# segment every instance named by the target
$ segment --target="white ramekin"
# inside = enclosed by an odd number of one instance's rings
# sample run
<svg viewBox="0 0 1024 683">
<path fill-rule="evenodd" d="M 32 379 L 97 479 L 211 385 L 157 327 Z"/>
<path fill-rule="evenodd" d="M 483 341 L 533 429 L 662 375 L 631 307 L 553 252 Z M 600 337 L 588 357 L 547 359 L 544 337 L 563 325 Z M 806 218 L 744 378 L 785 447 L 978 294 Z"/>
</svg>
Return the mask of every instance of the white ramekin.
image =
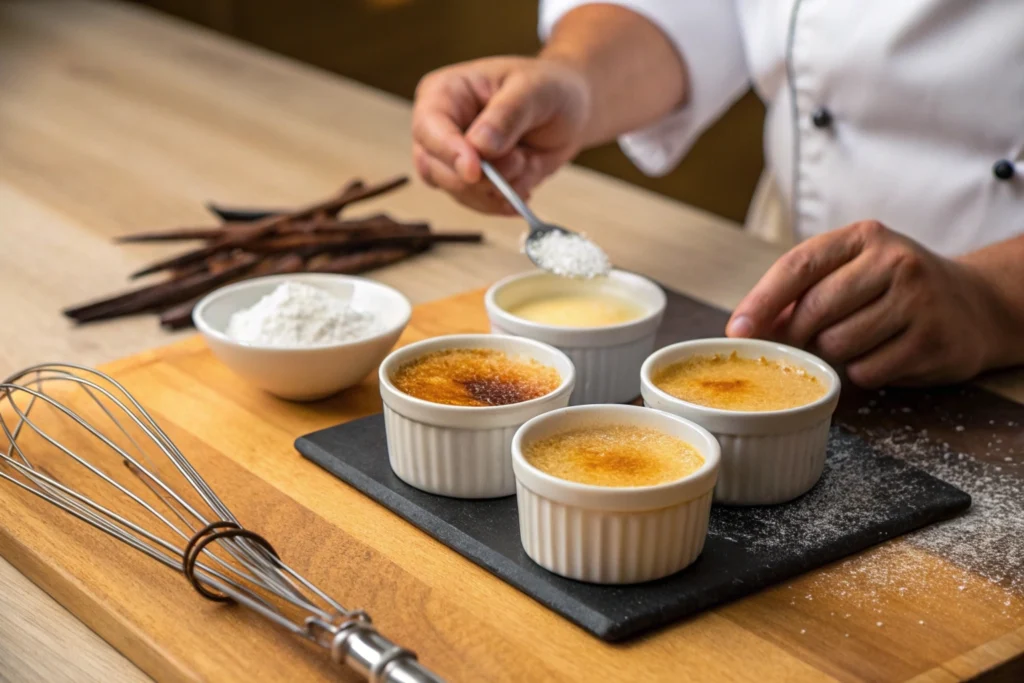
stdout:
<svg viewBox="0 0 1024 683">
<path fill-rule="evenodd" d="M 836 372 L 824 361 L 809 353 L 778 343 L 749 339 L 714 338 L 683 342 L 661 349 L 646 360 L 641 370 L 642 395 L 645 405 L 681 416 L 703 426 L 715 435 L 721 446 L 722 466 L 715 494 L 715 502 L 739 505 L 775 504 L 785 502 L 802 495 L 816 484 L 823 470 L 831 418 L 839 398 L 840 380 Z M 692 356 L 728 355 L 734 351 L 742 357 L 781 361 L 803 368 L 824 384 L 827 394 L 810 404 L 785 410 L 750 412 L 715 409 L 681 400 L 659 389 L 651 380 L 658 369 Z"/>
<path fill-rule="evenodd" d="M 431 493 L 460 498 L 490 498 L 512 495 L 516 490 L 511 459 L 511 442 L 516 430 L 529 419 L 548 411 L 567 406 L 576 374 L 567 356 L 549 345 L 523 338 L 483 334 L 467 334 L 437 337 L 411 344 L 392 352 L 380 365 L 379 376 L 390 464 L 397 476 L 410 485 Z M 415 398 L 397 390 L 390 378 L 400 366 L 428 353 L 452 348 L 467 349 L 498 349 L 510 355 L 533 359 L 556 370 L 562 379 L 560 385 L 547 395 L 515 404 L 483 407 L 442 405 Z"/>
<path fill-rule="evenodd" d="M 534 271 L 509 277 L 498 282 L 487 290 L 485 302 L 492 333 L 526 337 L 550 344 L 566 353 L 576 367 L 576 387 L 570 401 L 572 405 L 603 403 L 624 403 L 634 400 L 640 393 L 638 374 L 643 361 L 654 350 L 655 336 L 665 311 L 666 298 L 662 289 L 648 278 L 614 269 L 607 277 L 588 280 L 559 277 L 540 271 Z M 577 294 L 596 291 L 609 293 L 635 302 L 647 312 L 639 319 L 611 326 L 584 328 L 561 327 L 532 322 L 514 316 L 507 311 L 529 300 L 552 294 Z"/>
<path fill-rule="evenodd" d="M 667 413 L 636 406 L 614 405 L 591 405 L 556 410 L 530 420 L 520 428 L 512 442 L 512 453 L 517 489 L 517 499 L 522 545 L 530 558 L 549 571 L 575 580 L 606 584 L 626 584 L 653 580 L 675 573 L 692 563 L 703 549 L 720 458 L 719 444 L 707 430 L 689 421 Z M 697 449 L 706 462 L 695 473 L 676 481 L 655 486 L 614 488 L 580 484 L 551 476 L 527 463 L 522 452 L 530 443 L 565 431 L 595 425 L 605 426 L 613 424 L 632 425 L 656 429 L 685 440 Z"/>
</svg>

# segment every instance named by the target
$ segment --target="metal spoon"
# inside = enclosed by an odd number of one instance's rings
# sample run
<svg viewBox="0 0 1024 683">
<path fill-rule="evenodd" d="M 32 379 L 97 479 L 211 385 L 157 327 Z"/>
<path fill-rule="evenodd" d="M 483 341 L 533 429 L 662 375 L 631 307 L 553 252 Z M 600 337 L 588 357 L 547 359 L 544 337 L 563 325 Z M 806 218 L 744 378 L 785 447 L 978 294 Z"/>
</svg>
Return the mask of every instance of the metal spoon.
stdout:
<svg viewBox="0 0 1024 683">
<path fill-rule="evenodd" d="M 611 268 L 607 255 L 595 244 L 580 234 L 560 226 L 541 221 L 532 211 L 512 187 L 489 162 L 481 160 L 481 168 L 492 184 L 496 187 L 512 206 L 528 223 L 530 230 L 525 242 L 524 251 L 528 257 L 537 267 L 554 272 L 559 275 L 573 277 L 584 277 L 596 275 L 606 275 Z M 584 248 L 596 250 L 604 258 L 604 264 L 598 273 L 575 273 L 552 267 L 551 263 L 544 263 L 537 257 L 538 251 L 531 249 L 531 245 L 536 245 L 540 239 L 551 233 L 558 233 L 575 236 L 587 244 Z"/>
</svg>

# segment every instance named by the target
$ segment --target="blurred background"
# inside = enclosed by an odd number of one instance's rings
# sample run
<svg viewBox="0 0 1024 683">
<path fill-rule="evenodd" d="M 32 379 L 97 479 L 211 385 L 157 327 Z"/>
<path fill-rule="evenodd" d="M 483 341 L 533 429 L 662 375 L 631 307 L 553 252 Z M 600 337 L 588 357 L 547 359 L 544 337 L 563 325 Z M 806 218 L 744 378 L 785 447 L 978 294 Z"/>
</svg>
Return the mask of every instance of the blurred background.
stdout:
<svg viewBox="0 0 1024 683">
<path fill-rule="evenodd" d="M 133 0 L 150 7 L 411 100 L 421 74 L 450 63 L 496 54 L 531 54 L 538 49 L 536 0 L 242 0 Z M 614 144 L 585 152 L 576 162 L 741 223 L 763 166 L 761 136 L 764 111 L 760 101 L 750 92 L 702 137 L 680 167 L 663 178 L 648 178 L 636 170 Z"/>
</svg>

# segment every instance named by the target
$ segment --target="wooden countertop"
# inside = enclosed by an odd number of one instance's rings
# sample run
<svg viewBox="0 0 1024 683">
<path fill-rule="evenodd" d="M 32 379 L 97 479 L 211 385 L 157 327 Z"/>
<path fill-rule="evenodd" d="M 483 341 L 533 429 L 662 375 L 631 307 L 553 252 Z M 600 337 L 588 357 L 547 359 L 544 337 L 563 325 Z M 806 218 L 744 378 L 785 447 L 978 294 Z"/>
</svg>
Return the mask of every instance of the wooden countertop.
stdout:
<svg viewBox="0 0 1024 683">
<path fill-rule="evenodd" d="M 132 230 L 208 222 L 202 202 L 291 205 L 324 196 L 356 174 L 372 181 L 410 170 L 409 106 L 402 101 L 136 7 L 79 1 L 33 2 L 0 2 L 0 284 L 0 317 L 8 328 L 0 337 L 0 376 L 37 361 L 58 360 L 97 364 L 180 338 L 163 332 L 149 316 L 73 330 L 58 313 L 63 306 L 124 287 L 128 272 L 156 254 L 156 248 L 112 246 L 109 237 Z M 584 228 L 607 248 L 619 266 L 639 271 L 719 306 L 733 306 L 779 254 L 779 249 L 748 237 L 726 221 L 581 169 L 564 170 L 538 193 L 533 203 L 539 214 L 564 225 Z M 0 559 L 0 680 L 143 680 L 136 668 Z M 517 249 L 521 226 L 513 220 L 482 217 L 461 208 L 442 195 L 417 184 L 385 199 L 388 210 L 407 218 L 426 218 L 439 226 L 486 231 L 484 247 L 448 246 L 374 275 L 420 302 L 483 286 L 527 266 Z M 960 663 L 963 676 L 983 670 L 1024 649 L 1024 628 Z M 992 379 L 1006 393 L 1024 400 L 1024 382 L 1019 373 Z M 750 651 L 783 653 L 759 637 L 755 623 L 747 632 Z M 954 680 L 948 669 L 934 669 L 927 681 Z"/>
</svg>

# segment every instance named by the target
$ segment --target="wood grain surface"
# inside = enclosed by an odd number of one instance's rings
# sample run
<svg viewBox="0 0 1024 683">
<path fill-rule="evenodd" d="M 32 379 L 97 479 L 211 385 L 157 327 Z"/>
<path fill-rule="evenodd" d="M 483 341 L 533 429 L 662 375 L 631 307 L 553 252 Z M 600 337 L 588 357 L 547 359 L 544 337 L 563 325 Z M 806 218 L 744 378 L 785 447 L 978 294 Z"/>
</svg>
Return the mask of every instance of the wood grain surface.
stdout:
<svg viewBox="0 0 1024 683">
<path fill-rule="evenodd" d="M 420 653 L 427 664 L 452 681 L 591 680 L 744 680 L 752 674 L 765 681 L 881 680 L 959 680 L 984 671 L 1024 651 L 1024 605 L 993 609 L 1004 593 L 982 577 L 970 577 L 941 559 L 898 541 L 752 596 L 621 645 L 603 644 L 300 457 L 291 447 L 296 435 L 380 410 L 375 377 L 330 400 L 308 405 L 285 403 L 250 387 L 214 359 L 200 339 L 194 338 L 106 365 L 155 416 L 246 526 L 268 537 L 291 564 L 349 606 L 368 610 L 382 631 Z M 16 492 L 0 503 L 0 552 L 149 674 L 161 680 L 327 680 L 336 675 L 321 654 L 240 610 L 208 603 L 195 596 L 183 578 Z M 402 344 L 445 333 L 487 330 L 480 291 L 417 307 Z M 910 560 L 927 573 L 930 593 L 907 598 L 892 584 L 851 583 L 847 575 L 861 566 Z"/>
<path fill-rule="evenodd" d="M 0 222 L 0 376 L 37 361 L 60 360 L 99 364 L 173 340 L 146 317 L 72 330 L 57 312 L 61 307 L 123 287 L 131 270 L 166 251 L 151 247 L 114 247 L 108 239 L 117 233 L 207 221 L 202 202 L 296 204 L 327 194 L 353 175 L 379 180 L 409 170 L 409 105 L 352 83 L 136 8 L 74 0 L 0 1 Z M 935 598 L 911 607 L 935 616 L 926 632 L 915 631 L 916 619 L 876 632 L 865 626 L 847 640 L 816 610 L 819 604 L 843 605 L 839 596 L 794 605 L 783 586 L 625 648 L 600 645 L 508 588 L 301 461 L 289 446 L 294 436 L 345 416 L 348 402 L 374 396 L 372 386 L 318 409 L 289 407 L 239 386 L 194 341 L 120 365 L 122 374 L 170 421 L 196 458 L 238 469 L 238 487 L 299 508 L 295 515 L 344 530 L 345 548 L 376 547 L 376 575 L 366 582 L 364 606 L 373 608 L 393 637 L 421 646 L 425 659 L 448 673 L 457 655 L 470 667 L 510 661 L 556 676 L 592 654 L 594 666 L 629 659 L 628 679 L 665 672 L 664 663 L 687 667 L 674 680 L 749 680 L 753 669 L 764 680 L 840 679 L 948 681 L 983 671 L 1022 652 L 1020 622 L 1011 629 L 985 621 L 984 601 L 961 608 L 951 599 L 947 567 L 934 559 Z M 720 306 L 733 306 L 780 252 L 749 237 L 722 220 L 587 171 L 567 168 L 542 189 L 533 201 L 538 213 L 556 222 L 586 230 L 606 247 L 617 263 Z M 146 676 L 15 570 L 0 559 L 0 681 L 135 681 Z M 415 184 L 380 206 L 404 219 L 426 218 L 443 228 L 485 230 L 484 247 L 451 246 L 373 275 L 419 303 L 481 286 L 527 266 L 517 251 L 521 226 L 513 220 L 482 217 L 462 209 L 440 194 Z M 183 415 L 193 394 L 224 410 L 223 420 L 235 426 L 261 414 L 260 429 L 244 429 L 237 444 L 204 422 L 209 414 Z M 447 319 L 437 307 L 418 312 L 415 331 L 424 335 L 449 331 L 452 319 L 469 326 L 478 303 L 471 297 L 454 304 L 461 313 Z M 46 589 L 61 596 L 82 588 L 73 575 L 43 571 L 23 552 L 21 565 Z M 451 606 L 469 621 L 441 620 L 443 628 L 419 634 L 405 610 L 439 614 Z M 166 659 L 165 646 L 144 640 L 127 642 L 105 635 L 117 648 L 149 650 L 148 671 Z M 1024 376 L 1006 372 L 985 381 L 1008 395 L 1024 401 Z M 231 501 L 252 524 L 272 520 L 251 501 Z M 88 620 L 106 633 L 123 629 L 131 614 Z M 333 572 L 326 583 L 348 598 L 345 577 Z M 305 477 L 317 478 L 313 497 L 296 494 Z M 382 586 L 414 586 L 401 600 Z M 69 531 L 68 544 L 82 544 L 82 531 Z M 795 628 L 799 616 L 815 620 L 810 627 Z M 12 535 L 5 534 L 4 556 L 12 549 Z M 89 605 L 68 600 L 76 614 Z M 193 386 L 198 367 L 209 375 Z M 292 527 L 278 543 L 303 532 Z"/>
</svg>

